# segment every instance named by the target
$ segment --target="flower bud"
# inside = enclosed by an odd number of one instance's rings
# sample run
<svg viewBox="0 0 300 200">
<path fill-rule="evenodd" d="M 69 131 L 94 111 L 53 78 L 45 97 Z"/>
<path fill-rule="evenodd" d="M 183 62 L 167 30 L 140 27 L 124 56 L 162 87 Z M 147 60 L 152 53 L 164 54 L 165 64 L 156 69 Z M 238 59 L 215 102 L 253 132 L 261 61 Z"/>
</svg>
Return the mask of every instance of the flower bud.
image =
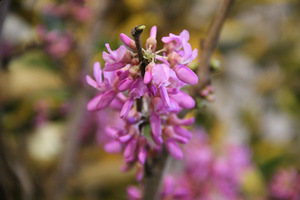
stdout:
<svg viewBox="0 0 300 200">
<path fill-rule="evenodd" d="M 166 142 L 166 147 L 170 154 L 176 159 L 182 159 L 183 157 L 183 153 L 178 145 L 174 140 L 170 138 L 170 140 L 169 138 Z"/>
<path fill-rule="evenodd" d="M 177 78 L 184 82 L 191 85 L 194 85 L 198 83 L 198 76 L 189 68 L 183 65 L 182 65 L 175 67 L 174 70 L 176 74 Z"/>
<path fill-rule="evenodd" d="M 135 40 L 133 40 L 123 33 L 121 33 L 120 36 L 120 38 L 124 44 L 133 50 L 136 50 L 136 45 L 134 41 Z"/>
<path fill-rule="evenodd" d="M 152 80 L 152 69 L 155 64 L 156 63 L 152 62 L 150 63 L 146 66 L 146 68 L 144 78 L 144 82 L 145 84 L 149 84 Z"/>
</svg>

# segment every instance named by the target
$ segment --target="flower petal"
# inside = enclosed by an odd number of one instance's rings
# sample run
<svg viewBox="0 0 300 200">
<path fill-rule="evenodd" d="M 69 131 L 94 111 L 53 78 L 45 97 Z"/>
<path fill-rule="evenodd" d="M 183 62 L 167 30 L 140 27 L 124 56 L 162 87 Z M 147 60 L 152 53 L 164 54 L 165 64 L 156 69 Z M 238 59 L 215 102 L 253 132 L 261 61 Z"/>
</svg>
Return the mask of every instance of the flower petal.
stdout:
<svg viewBox="0 0 300 200">
<path fill-rule="evenodd" d="M 164 86 L 161 86 L 159 89 L 160 94 L 163 104 L 165 108 L 169 108 L 170 106 L 170 99 L 166 89 Z"/>
<path fill-rule="evenodd" d="M 128 143 L 124 151 L 124 157 L 127 158 L 131 157 L 133 154 L 136 148 L 137 144 L 137 140 L 135 139 L 131 139 Z"/>
<path fill-rule="evenodd" d="M 177 78 L 184 82 L 188 84 L 194 85 L 198 83 L 198 78 L 196 74 L 189 68 L 183 65 L 180 65 L 176 67 L 175 66 L 174 70 L 176 74 Z"/>
<path fill-rule="evenodd" d="M 103 93 L 102 93 L 98 95 L 91 100 L 89 102 L 87 105 L 87 109 L 90 111 L 94 111 L 98 110 L 98 107 L 97 107 L 99 103 L 100 102 L 103 95 Z"/>
<path fill-rule="evenodd" d="M 95 88 L 98 88 L 98 85 L 96 81 L 92 79 L 89 75 L 86 75 L 86 82 L 91 86 Z"/>
<path fill-rule="evenodd" d="M 176 94 L 169 94 L 170 98 L 174 100 L 180 107 L 188 109 L 191 109 L 195 107 L 195 100 L 187 94 L 181 91 Z"/>
<path fill-rule="evenodd" d="M 170 69 L 167 65 L 163 64 L 156 64 L 158 65 L 154 65 L 152 69 L 152 78 L 155 83 L 160 87 L 160 85 L 164 85 L 165 86 L 169 85 L 169 84 L 168 80 L 170 76 L 169 73 Z"/>
<path fill-rule="evenodd" d="M 131 98 L 127 100 L 124 104 L 120 113 L 120 117 L 123 118 L 125 117 L 125 119 L 128 115 L 129 111 L 130 111 L 133 104 L 133 99 Z"/>
<path fill-rule="evenodd" d="M 174 129 L 174 130 L 176 133 L 177 134 L 184 137 L 188 139 L 191 139 L 192 137 L 192 133 L 185 129 L 179 126 L 175 126 Z"/>
<path fill-rule="evenodd" d="M 121 152 L 122 148 L 122 147 L 121 143 L 116 141 L 111 141 L 113 142 L 110 142 L 104 145 L 104 150 L 109 153 L 117 153 Z"/>
<path fill-rule="evenodd" d="M 134 41 L 135 40 L 133 40 L 123 33 L 121 33 L 120 36 L 120 38 L 125 45 L 134 50 L 136 50 L 136 45 Z"/>
<path fill-rule="evenodd" d="M 96 80 L 99 85 L 102 83 L 102 73 L 101 66 L 99 62 L 95 62 L 93 68 L 94 72 L 94 76 Z"/>
<path fill-rule="evenodd" d="M 141 164 L 144 165 L 144 164 L 146 160 L 147 153 L 145 148 L 146 147 L 142 146 L 140 147 L 139 148 L 138 155 L 138 159 Z"/>
<path fill-rule="evenodd" d="M 170 140 L 169 138 L 166 142 L 166 147 L 169 153 L 176 159 L 182 159 L 183 157 L 183 153 L 179 146 L 178 145 L 174 140 L 170 138 Z"/>
<path fill-rule="evenodd" d="M 162 131 L 161 128 L 161 121 L 160 116 L 155 113 L 156 112 L 151 112 L 150 117 L 150 122 L 151 128 L 153 135 L 157 136 L 161 136 Z"/>
<path fill-rule="evenodd" d="M 154 25 L 151 29 L 150 33 L 150 37 L 156 38 L 157 32 L 157 27 L 155 26 Z"/>
</svg>

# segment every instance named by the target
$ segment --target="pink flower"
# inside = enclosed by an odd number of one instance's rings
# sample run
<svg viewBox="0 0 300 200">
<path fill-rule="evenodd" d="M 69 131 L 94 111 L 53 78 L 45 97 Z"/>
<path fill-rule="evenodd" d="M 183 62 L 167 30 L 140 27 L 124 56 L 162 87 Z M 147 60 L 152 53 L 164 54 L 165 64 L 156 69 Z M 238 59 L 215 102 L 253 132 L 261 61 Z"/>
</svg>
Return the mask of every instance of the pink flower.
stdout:
<svg viewBox="0 0 300 200">
<path fill-rule="evenodd" d="M 126 66 L 131 60 L 131 56 L 129 51 L 122 45 L 116 50 L 114 51 L 112 51 L 108 43 L 106 43 L 105 46 L 106 46 L 109 53 L 103 52 L 103 59 L 106 61 L 104 70 L 107 71 L 114 71 L 122 68 Z"/>
<path fill-rule="evenodd" d="M 187 30 L 183 30 L 178 36 L 171 33 L 170 32 L 169 37 L 163 37 L 162 40 L 165 44 L 165 45 L 169 45 L 172 50 L 179 51 L 183 46 L 184 41 L 188 41 L 190 36 L 189 37 L 189 32 Z"/>
<path fill-rule="evenodd" d="M 105 76 L 105 82 L 102 81 L 102 72 L 101 67 L 99 62 L 94 63 L 94 76 L 95 80 L 93 80 L 90 76 L 86 75 L 86 80 L 89 85 L 99 90 L 101 94 L 99 94 L 95 97 L 88 103 L 87 108 L 90 111 L 94 111 L 102 109 L 108 106 L 113 100 L 116 96 L 117 95 L 116 91 L 117 90 L 112 88 L 110 80 L 112 76 L 108 73 L 104 74 Z"/>
<path fill-rule="evenodd" d="M 124 161 L 124 170 L 127 170 L 137 162 L 139 167 L 136 179 L 140 180 L 143 176 L 143 166 L 148 158 L 158 153 L 162 150 L 162 145 L 165 145 L 170 154 L 177 159 L 183 158 L 183 152 L 178 144 L 187 144 L 192 137 L 192 133 L 181 126 L 188 126 L 193 124 L 194 119 L 179 119 L 176 115 L 183 109 L 192 109 L 195 105 L 195 101 L 187 94 L 181 91 L 181 88 L 187 84 L 197 84 L 198 78 L 194 72 L 186 66 L 197 56 L 197 50 L 192 50 L 191 46 L 188 42 L 189 34 L 185 29 L 179 36 L 172 34 L 162 39 L 165 44 L 163 49 L 156 51 L 157 43 L 157 27 L 153 26 L 150 32 L 150 36 L 146 41 L 146 49 L 143 49 L 143 55 L 146 73 L 142 74 L 141 66 L 142 64 L 138 57 L 135 41 L 124 34 L 119 35 L 125 46 L 121 45 L 117 50 L 111 50 L 109 44 L 105 44 L 108 52 L 103 52 L 103 58 L 105 62 L 105 67 L 103 71 L 103 78 L 100 63 L 95 63 L 94 68 L 94 80 L 89 75 L 86 78 L 87 83 L 97 90 L 98 94 L 88 103 L 88 110 L 93 111 L 103 109 L 109 106 L 119 112 L 119 117 L 123 120 L 125 125 L 121 127 L 107 125 L 105 129 L 108 136 L 114 141 L 110 141 L 105 145 L 105 149 L 110 152 L 118 152 L 123 149 Z M 149 133 L 144 127 L 150 124 L 151 129 Z M 148 135 L 152 137 L 144 137 Z"/>
<path fill-rule="evenodd" d="M 292 169 L 283 169 L 276 171 L 275 175 L 272 178 L 270 185 L 270 195 L 273 197 L 280 199 L 293 199 L 293 195 L 297 195 L 297 190 L 296 192 L 297 187 L 300 188 L 300 177 L 297 173 L 295 169 L 291 168 Z M 298 179 L 297 181 L 297 177 L 298 175 Z"/>
<path fill-rule="evenodd" d="M 94 80 L 88 75 L 86 75 L 86 82 L 91 86 L 101 91 L 104 91 L 105 89 L 105 85 L 102 81 L 102 73 L 101 66 L 99 62 L 95 62 L 94 65 L 94 76 L 95 80 Z"/>
<path fill-rule="evenodd" d="M 177 144 L 173 139 L 169 138 L 166 142 L 166 147 L 169 153 L 176 159 L 182 159 L 183 157 L 183 153 Z"/>
<path fill-rule="evenodd" d="M 183 40 L 183 51 L 180 51 L 179 53 L 182 57 L 180 61 L 180 64 L 186 64 L 192 61 L 197 57 L 198 51 L 199 50 L 195 49 L 192 52 L 192 48 L 190 44 L 185 40 Z"/>
<path fill-rule="evenodd" d="M 125 45 L 133 50 L 136 50 L 136 45 L 134 41 L 135 40 L 133 40 L 123 33 L 121 33 L 120 36 L 120 38 Z"/>
<path fill-rule="evenodd" d="M 149 48 L 154 52 L 156 48 L 157 44 L 156 38 L 157 32 L 157 27 L 155 26 L 154 25 L 151 29 L 150 33 L 150 37 L 146 40 L 146 48 L 149 49 Z"/>
<path fill-rule="evenodd" d="M 127 193 L 129 200 L 140 200 L 142 199 L 142 195 L 140 191 L 140 190 L 133 186 L 129 186 L 127 189 Z"/>
</svg>

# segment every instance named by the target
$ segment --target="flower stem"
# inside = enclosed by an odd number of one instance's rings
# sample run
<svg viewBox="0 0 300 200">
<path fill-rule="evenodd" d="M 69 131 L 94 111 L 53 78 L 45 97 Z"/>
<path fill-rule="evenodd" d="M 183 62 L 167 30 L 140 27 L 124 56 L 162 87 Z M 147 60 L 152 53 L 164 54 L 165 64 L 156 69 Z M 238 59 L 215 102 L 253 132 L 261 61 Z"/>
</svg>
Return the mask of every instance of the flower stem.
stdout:
<svg viewBox="0 0 300 200">
<path fill-rule="evenodd" d="M 148 61 L 144 59 L 144 56 L 142 48 L 141 39 L 141 35 L 146 26 L 143 25 L 139 25 L 141 26 L 136 26 L 132 29 L 131 33 L 133 37 L 136 44 L 137 51 L 138 55 L 138 57 L 140 64 L 140 68 L 142 77 L 144 77 L 145 73 L 145 69 L 148 64 Z M 137 110 L 138 112 L 142 112 L 143 104 L 142 106 L 143 102 L 142 97 L 140 99 L 136 99 Z"/>
<path fill-rule="evenodd" d="M 141 35 L 146 26 L 143 25 L 139 25 L 141 26 L 136 26 L 132 29 L 131 33 L 133 37 L 136 44 L 137 51 L 138 55 L 139 62 L 141 63 L 140 68 L 142 77 L 144 77 L 145 73 L 145 69 L 148 64 L 149 64 L 147 60 L 145 59 L 144 58 L 143 50 L 142 49 L 141 39 Z"/>
<path fill-rule="evenodd" d="M 164 146 L 162 153 L 150 160 L 150 162 L 148 159 L 145 165 L 144 189 L 144 193 L 143 200 L 159 200 L 162 187 L 162 182 L 164 174 L 168 171 L 170 160 L 171 157 Z"/>
</svg>

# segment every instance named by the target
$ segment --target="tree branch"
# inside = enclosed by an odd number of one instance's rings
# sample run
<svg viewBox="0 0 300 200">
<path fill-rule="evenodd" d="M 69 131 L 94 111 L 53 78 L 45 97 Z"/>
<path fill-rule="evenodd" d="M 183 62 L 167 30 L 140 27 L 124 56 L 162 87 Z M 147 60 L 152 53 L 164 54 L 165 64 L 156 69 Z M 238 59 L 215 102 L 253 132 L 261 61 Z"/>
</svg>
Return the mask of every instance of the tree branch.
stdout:
<svg viewBox="0 0 300 200">
<path fill-rule="evenodd" d="M 197 71 L 197 74 L 199 78 L 199 82 L 198 83 L 193 89 L 193 95 L 194 97 L 199 96 L 200 91 L 206 86 L 211 83 L 210 68 L 209 70 L 210 64 L 210 60 L 213 53 L 217 45 L 222 28 L 230 10 L 233 5 L 235 1 L 236 0 L 224 0 L 221 5 L 210 27 L 205 40 L 201 40 L 200 45 L 201 51 L 202 49 L 201 54 L 199 59 L 199 63 Z"/>
<path fill-rule="evenodd" d="M 137 26 L 132 29 L 131 33 L 134 38 L 134 40 L 136 44 L 137 49 L 138 57 L 140 64 L 140 68 L 142 77 L 144 77 L 145 73 L 145 69 L 146 67 L 149 63 L 145 58 L 144 60 L 143 54 L 141 42 L 141 34 L 145 28 L 144 24 L 139 26 Z"/>
<path fill-rule="evenodd" d="M 136 26 L 132 29 L 131 33 L 134 39 L 136 45 L 140 67 L 142 77 L 144 77 L 145 73 L 145 69 L 148 64 L 146 60 L 144 58 L 142 48 L 141 39 L 141 35 L 146 26 L 143 25 L 139 25 L 141 26 Z M 136 99 L 137 109 L 138 112 L 142 112 L 143 105 L 142 107 L 143 102 L 142 97 L 138 99 Z"/>
<path fill-rule="evenodd" d="M 143 200 L 159 200 L 162 187 L 161 188 L 164 175 L 168 170 L 170 161 L 171 161 L 171 158 L 165 147 L 163 147 L 163 151 L 162 152 L 157 158 L 153 158 L 151 163 L 150 164 L 148 159 L 146 163 L 145 164 L 145 168 L 144 189 L 144 193 Z"/>
<path fill-rule="evenodd" d="M 10 0 L 3 0 L 5 1 L 0 1 L 0 46 L 3 44 L 1 44 L 2 42 L 2 35 L 4 22 L 9 8 Z M 0 55 L 0 61 L 1 59 L 0 65 L 0 69 L 2 69 L 2 55 Z"/>
<path fill-rule="evenodd" d="M 235 0 L 224 0 L 216 15 L 208 32 L 207 37 L 203 42 L 202 40 L 200 47 L 202 50 L 198 67 L 197 74 L 200 80 L 198 84 L 194 87 L 194 91 L 193 98 L 199 95 L 201 89 L 211 82 L 210 77 L 209 68 L 209 64 L 211 56 L 216 47 L 220 34 L 222 28 L 229 11 L 233 4 Z M 167 170 L 168 163 L 170 159 L 170 156 L 166 150 L 164 149 L 163 153 L 149 167 L 146 162 L 145 170 L 144 193 L 143 200 L 156 200 L 160 199 L 161 188 L 161 184 L 164 174 Z M 151 173 L 146 173 L 148 172 L 148 167 Z"/>
</svg>

